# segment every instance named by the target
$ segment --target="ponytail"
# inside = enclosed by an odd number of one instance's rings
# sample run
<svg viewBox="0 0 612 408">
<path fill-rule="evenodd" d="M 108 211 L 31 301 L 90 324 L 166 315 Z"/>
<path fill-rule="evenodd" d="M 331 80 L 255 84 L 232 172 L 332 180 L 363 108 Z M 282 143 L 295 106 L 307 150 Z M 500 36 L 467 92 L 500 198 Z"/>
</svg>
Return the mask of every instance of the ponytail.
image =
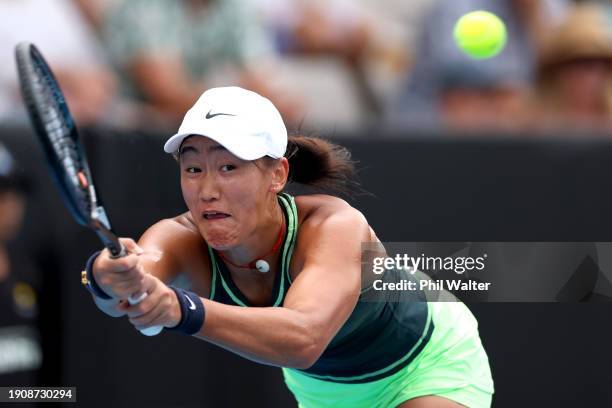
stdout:
<svg viewBox="0 0 612 408">
<path fill-rule="evenodd" d="M 351 158 L 350 152 L 345 148 L 320 138 L 302 136 L 289 136 L 285 157 L 289 160 L 289 181 L 302 184 L 323 190 L 329 190 L 350 195 L 353 186 L 357 184 L 353 179 L 355 175 L 355 163 Z"/>
</svg>

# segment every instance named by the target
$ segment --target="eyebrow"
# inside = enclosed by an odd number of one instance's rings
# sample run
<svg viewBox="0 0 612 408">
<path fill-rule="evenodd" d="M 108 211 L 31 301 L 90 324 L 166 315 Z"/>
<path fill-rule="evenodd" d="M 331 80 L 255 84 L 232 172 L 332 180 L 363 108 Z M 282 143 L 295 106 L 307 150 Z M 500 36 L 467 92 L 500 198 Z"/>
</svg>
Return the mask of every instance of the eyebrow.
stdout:
<svg viewBox="0 0 612 408">
<path fill-rule="evenodd" d="M 180 151 L 179 152 L 179 157 L 183 156 L 184 154 L 189 152 L 196 153 L 196 155 L 200 151 L 193 146 L 188 145 L 188 146 L 181 147 Z"/>
<path fill-rule="evenodd" d="M 217 144 L 217 145 L 212 146 L 207 149 L 209 153 L 217 151 L 227 151 L 227 149 L 221 145 Z"/>
</svg>

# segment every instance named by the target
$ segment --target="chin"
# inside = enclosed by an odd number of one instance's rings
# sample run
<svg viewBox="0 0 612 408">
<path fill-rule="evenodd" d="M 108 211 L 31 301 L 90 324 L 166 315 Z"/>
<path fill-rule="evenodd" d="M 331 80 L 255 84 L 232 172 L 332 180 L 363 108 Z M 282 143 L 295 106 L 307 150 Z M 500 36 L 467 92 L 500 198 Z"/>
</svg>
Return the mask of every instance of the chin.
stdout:
<svg viewBox="0 0 612 408">
<path fill-rule="evenodd" d="M 226 231 L 204 231 L 201 229 L 200 231 L 207 244 L 214 249 L 218 251 L 222 251 L 230 249 L 238 245 L 238 234 L 232 232 Z"/>
<path fill-rule="evenodd" d="M 235 246 L 225 242 L 219 242 L 208 240 L 206 240 L 207 244 L 212 248 L 217 251 L 225 251 L 230 249 Z"/>
</svg>

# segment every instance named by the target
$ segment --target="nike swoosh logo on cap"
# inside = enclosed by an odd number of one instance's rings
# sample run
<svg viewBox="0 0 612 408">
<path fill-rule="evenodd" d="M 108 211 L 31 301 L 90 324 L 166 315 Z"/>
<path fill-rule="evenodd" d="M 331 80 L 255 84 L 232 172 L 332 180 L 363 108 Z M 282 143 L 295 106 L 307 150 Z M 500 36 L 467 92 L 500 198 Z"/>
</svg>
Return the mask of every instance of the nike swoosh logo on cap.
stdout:
<svg viewBox="0 0 612 408">
<path fill-rule="evenodd" d="M 186 295 L 184 295 L 186 299 L 187 299 L 190 304 L 189 309 L 191 310 L 195 310 L 196 308 L 196 307 L 192 300 Z"/>
<path fill-rule="evenodd" d="M 228 116 L 235 116 L 237 115 L 226 113 L 217 113 L 211 114 L 211 111 L 210 111 L 206 114 L 205 118 L 208 119 L 214 118 L 214 117 L 223 115 Z"/>
</svg>

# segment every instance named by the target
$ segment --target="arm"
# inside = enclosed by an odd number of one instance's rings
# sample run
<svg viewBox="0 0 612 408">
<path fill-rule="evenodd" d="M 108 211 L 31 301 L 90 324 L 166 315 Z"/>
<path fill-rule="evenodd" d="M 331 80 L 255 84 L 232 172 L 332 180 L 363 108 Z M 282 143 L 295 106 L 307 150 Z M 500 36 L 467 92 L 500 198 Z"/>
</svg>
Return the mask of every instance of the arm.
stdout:
<svg viewBox="0 0 612 408">
<path fill-rule="evenodd" d="M 320 356 L 353 311 L 360 293 L 361 273 L 360 253 L 361 243 L 369 234 L 367 222 L 359 212 L 347 206 L 341 210 L 320 220 L 312 220 L 308 226 L 304 225 L 300 233 L 300 253 L 305 254 L 302 270 L 293 283 L 286 297 L 283 308 L 243 308 L 225 305 L 205 300 L 206 322 L 197 336 L 237 353 L 252 360 L 267 364 L 299 368 L 309 368 Z"/>
<path fill-rule="evenodd" d="M 321 216 L 315 214 L 301 227 L 298 247 L 295 253 L 306 254 L 299 260 L 303 266 L 287 294 L 283 307 L 237 307 L 202 299 L 206 309 L 205 324 L 196 336 L 260 363 L 297 368 L 307 368 L 317 360 L 352 312 L 359 296 L 361 268 L 360 257 L 361 241 L 369 238 L 369 229 L 367 223 L 361 214 L 347 205 L 343 205 L 341 211 L 336 207 L 334 213 Z M 130 320 L 138 329 L 161 324 L 170 327 L 178 324 L 178 320 L 166 321 L 154 317 L 158 312 L 152 312 L 155 296 L 151 296 L 138 305 L 129 307 Z"/>
</svg>

